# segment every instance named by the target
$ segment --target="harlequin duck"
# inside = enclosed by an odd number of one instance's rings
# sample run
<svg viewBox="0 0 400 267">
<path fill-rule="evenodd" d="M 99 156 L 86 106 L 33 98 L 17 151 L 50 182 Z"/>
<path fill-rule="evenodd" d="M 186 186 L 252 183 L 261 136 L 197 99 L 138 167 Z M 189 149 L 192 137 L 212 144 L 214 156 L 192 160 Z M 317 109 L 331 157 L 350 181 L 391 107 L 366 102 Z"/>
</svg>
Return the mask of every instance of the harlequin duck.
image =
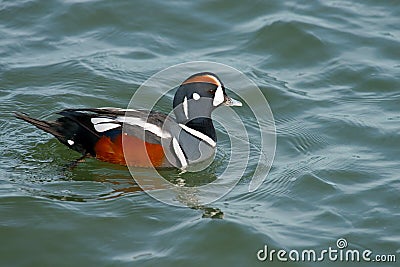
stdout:
<svg viewBox="0 0 400 267">
<path fill-rule="evenodd" d="M 141 167 L 176 167 L 184 170 L 190 165 L 212 159 L 215 153 L 217 137 L 211 116 L 212 112 L 221 105 L 232 106 L 241 106 L 242 103 L 227 96 L 223 82 L 212 72 L 203 72 L 192 75 L 183 82 L 176 91 L 173 101 L 174 114 L 176 118 L 157 111 L 111 108 L 98 108 L 66 109 L 56 113 L 62 116 L 55 121 L 45 121 L 32 118 L 22 113 L 16 113 L 15 116 L 53 135 L 63 144 L 85 156 L 91 156 L 103 161 L 117 164 Z"/>
</svg>

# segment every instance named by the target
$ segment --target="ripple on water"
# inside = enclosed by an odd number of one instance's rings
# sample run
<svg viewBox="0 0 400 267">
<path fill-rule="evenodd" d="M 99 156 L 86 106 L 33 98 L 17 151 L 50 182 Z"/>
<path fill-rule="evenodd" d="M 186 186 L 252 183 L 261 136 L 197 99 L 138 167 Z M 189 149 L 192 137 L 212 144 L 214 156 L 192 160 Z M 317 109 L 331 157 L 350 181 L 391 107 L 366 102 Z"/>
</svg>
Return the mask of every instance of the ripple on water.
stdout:
<svg viewBox="0 0 400 267">
<path fill-rule="evenodd" d="M 281 20 L 263 24 L 265 25 L 256 31 L 254 36 L 250 39 L 246 45 L 246 49 L 257 53 L 268 52 L 271 56 L 268 60 L 268 66 L 269 66 L 275 69 L 282 68 L 293 68 L 309 66 L 314 66 L 325 59 L 327 59 L 331 56 L 330 51 L 326 47 L 322 40 L 314 33 L 305 29 L 308 27 L 303 22 L 297 21 L 289 21 Z M 300 48 L 299 44 L 304 45 L 311 48 L 305 50 Z M 288 41 L 283 42 L 278 41 L 284 39 Z"/>
<path fill-rule="evenodd" d="M 283 117 L 279 117 L 276 119 L 277 129 L 278 138 L 283 142 L 287 142 L 290 146 L 298 152 L 306 154 L 308 153 L 312 153 L 328 145 L 327 139 L 324 133 L 320 131 L 320 127 L 318 124 L 314 123 L 308 119 L 302 118 L 301 120 L 288 116 Z"/>
</svg>

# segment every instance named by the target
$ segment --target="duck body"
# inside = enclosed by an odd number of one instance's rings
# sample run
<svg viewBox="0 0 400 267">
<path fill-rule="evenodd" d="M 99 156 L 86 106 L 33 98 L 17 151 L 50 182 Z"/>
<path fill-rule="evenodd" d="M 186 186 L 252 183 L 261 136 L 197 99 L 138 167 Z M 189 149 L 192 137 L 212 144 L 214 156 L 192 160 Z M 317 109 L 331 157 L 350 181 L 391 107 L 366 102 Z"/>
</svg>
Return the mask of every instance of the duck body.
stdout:
<svg viewBox="0 0 400 267">
<path fill-rule="evenodd" d="M 184 81 L 176 92 L 173 103 L 175 118 L 162 112 L 143 110 L 112 108 L 100 108 L 66 109 L 56 113 L 61 116 L 56 121 L 47 121 L 35 119 L 23 113 L 16 113 L 15 116 L 56 137 L 61 143 L 85 156 L 91 156 L 103 161 L 117 164 L 141 167 L 153 167 L 157 168 L 170 167 L 185 169 L 189 166 L 198 163 L 212 160 L 215 154 L 217 138 L 211 117 L 211 113 L 218 107 L 222 105 L 235 106 L 240 106 L 241 103 L 228 97 L 222 83 L 216 75 L 212 73 L 204 72 L 193 75 Z"/>
</svg>

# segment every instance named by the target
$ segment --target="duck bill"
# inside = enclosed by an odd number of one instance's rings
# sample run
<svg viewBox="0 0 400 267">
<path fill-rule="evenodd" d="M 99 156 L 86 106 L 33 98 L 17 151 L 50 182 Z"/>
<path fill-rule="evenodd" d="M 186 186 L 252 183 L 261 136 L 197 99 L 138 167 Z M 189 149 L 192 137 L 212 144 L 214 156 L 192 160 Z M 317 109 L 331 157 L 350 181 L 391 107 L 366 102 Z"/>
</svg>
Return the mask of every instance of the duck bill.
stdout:
<svg viewBox="0 0 400 267">
<path fill-rule="evenodd" d="M 242 106 L 242 103 L 239 101 L 234 99 L 227 96 L 225 96 L 225 101 L 222 103 L 226 106 Z"/>
</svg>

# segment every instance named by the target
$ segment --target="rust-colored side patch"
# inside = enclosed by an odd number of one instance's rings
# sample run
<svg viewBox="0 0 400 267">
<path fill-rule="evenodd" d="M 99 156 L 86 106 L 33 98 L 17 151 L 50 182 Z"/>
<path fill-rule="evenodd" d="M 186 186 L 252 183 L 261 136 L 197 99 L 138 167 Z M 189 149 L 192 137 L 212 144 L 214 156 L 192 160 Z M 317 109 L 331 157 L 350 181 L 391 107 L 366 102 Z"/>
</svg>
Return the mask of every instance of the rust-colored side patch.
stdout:
<svg viewBox="0 0 400 267">
<path fill-rule="evenodd" d="M 102 161 L 118 164 L 139 167 L 160 167 L 162 164 L 165 157 L 163 149 L 161 145 L 148 143 L 138 138 L 131 136 L 124 136 L 125 147 L 126 151 L 124 156 L 122 145 L 122 136 L 121 134 L 112 141 L 109 137 L 102 136 L 96 144 L 94 149 L 96 154 L 96 158 Z"/>
</svg>

